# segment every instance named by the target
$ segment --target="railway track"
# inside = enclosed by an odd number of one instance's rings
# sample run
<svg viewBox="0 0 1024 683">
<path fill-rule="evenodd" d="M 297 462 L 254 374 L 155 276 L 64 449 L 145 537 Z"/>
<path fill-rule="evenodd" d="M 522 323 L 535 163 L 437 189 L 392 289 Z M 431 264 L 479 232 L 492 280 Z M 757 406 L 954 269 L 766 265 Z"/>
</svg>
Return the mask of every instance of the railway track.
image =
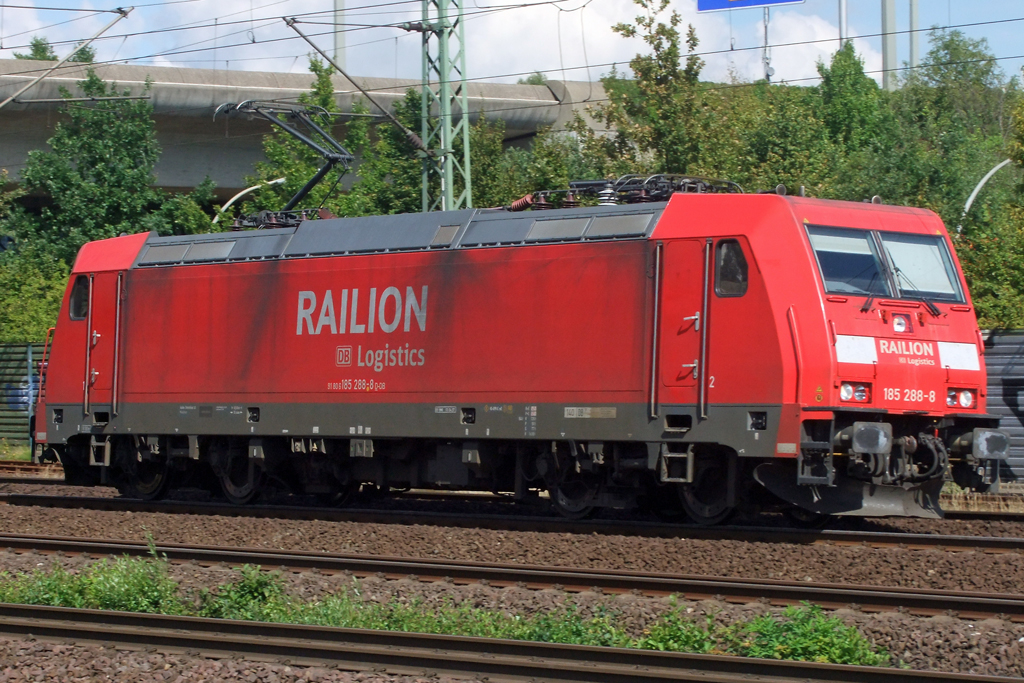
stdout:
<svg viewBox="0 0 1024 683">
<path fill-rule="evenodd" d="M 933 683 L 940 681 L 1007 683 L 1011 678 L 734 657 L 672 653 L 619 648 L 566 645 L 509 640 L 253 622 L 63 608 L 0 604 L 0 633 L 81 643 L 121 646 L 127 648 L 155 648 L 219 658 L 238 656 L 259 660 L 281 661 L 297 665 L 334 665 L 350 669 L 420 676 L 446 675 L 479 677 L 491 681 L 557 681 L 567 683 L 661 683 L 667 681 L 698 681 L 724 683 L 747 683 L 751 681 L 875 683 Z"/>
<path fill-rule="evenodd" d="M 829 609 L 853 608 L 866 612 L 900 611 L 918 616 L 952 615 L 977 620 L 996 617 L 1024 624 L 1024 595 L 1000 595 L 978 592 L 943 591 L 772 580 L 619 571 L 357 555 L 161 543 L 155 550 L 172 563 L 193 563 L 204 566 L 255 565 L 290 572 L 314 571 L 326 574 L 344 574 L 359 578 L 374 577 L 460 584 L 483 583 L 496 587 L 557 588 L 571 592 L 598 591 L 611 594 L 633 593 L 651 596 L 678 595 L 690 600 L 716 600 L 739 604 L 758 602 L 782 607 L 809 601 Z M 149 546 L 140 542 L 8 534 L 0 536 L 0 547 L 15 552 L 100 556 L 118 555 L 145 556 L 151 553 Z"/>
<path fill-rule="evenodd" d="M 781 529 L 774 527 L 717 526 L 704 527 L 673 524 L 599 519 L 574 521 L 553 517 L 514 515 L 498 515 L 392 510 L 343 509 L 271 505 L 257 506 L 237 506 L 225 503 L 188 501 L 144 501 L 120 498 L 51 496 L 28 494 L 0 493 L 0 504 L 54 508 L 182 514 L 379 524 L 424 525 L 533 532 L 619 535 L 659 538 L 681 538 L 773 543 L 856 545 L 878 548 L 893 547 L 916 550 L 933 549 L 955 551 L 1024 552 L 1024 538 L 832 530 Z"/>
<path fill-rule="evenodd" d="M 0 460 L 0 483 L 11 482 L 26 483 L 26 479 L 51 481 L 62 483 L 64 475 L 63 469 L 60 465 L 44 464 L 39 464 L 28 461 L 10 460 Z"/>
</svg>

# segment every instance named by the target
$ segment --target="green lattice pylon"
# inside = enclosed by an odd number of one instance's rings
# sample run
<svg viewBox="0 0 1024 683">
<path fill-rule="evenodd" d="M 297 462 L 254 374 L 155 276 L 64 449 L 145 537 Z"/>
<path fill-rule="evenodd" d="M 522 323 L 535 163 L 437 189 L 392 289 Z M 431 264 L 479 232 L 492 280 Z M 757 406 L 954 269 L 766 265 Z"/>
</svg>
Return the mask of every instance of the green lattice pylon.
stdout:
<svg viewBox="0 0 1024 683">
<path fill-rule="evenodd" d="M 424 158 L 422 174 L 422 211 L 453 210 L 472 207 L 468 105 L 465 71 L 466 60 L 463 21 L 463 0 L 424 0 L 421 31 L 423 44 L 423 75 L 421 109 L 422 139 L 432 155 Z M 459 141 L 461 149 L 455 147 Z"/>
</svg>

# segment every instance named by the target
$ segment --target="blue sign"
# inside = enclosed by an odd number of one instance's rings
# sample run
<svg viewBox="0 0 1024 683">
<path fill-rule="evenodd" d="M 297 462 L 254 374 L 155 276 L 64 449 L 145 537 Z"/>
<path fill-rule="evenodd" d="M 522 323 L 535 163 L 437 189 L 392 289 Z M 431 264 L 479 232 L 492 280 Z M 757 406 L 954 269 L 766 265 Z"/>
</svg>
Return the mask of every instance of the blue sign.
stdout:
<svg viewBox="0 0 1024 683">
<path fill-rule="evenodd" d="M 789 4 L 798 4 L 804 2 L 804 0 L 698 0 L 697 7 L 697 11 L 710 11 L 736 9 L 778 5 Z"/>
</svg>

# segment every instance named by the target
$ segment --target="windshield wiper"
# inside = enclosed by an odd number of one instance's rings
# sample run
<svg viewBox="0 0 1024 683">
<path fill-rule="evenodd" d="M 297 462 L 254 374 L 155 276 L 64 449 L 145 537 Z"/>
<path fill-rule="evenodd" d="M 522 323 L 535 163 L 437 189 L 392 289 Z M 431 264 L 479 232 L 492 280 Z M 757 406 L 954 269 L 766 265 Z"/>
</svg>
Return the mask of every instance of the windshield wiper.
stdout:
<svg viewBox="0 0 1024 683">
<path fill-rule="evenodd" d="M 942 314 L 940 309 L 931 301 L 922 295 L 920 295 L 920 290 L 904 272 L 896 265 L 891 253 L 887 246 L 885 250 L 892 267 L 892 271 L 896 276 L 896 285 L 899 290 L 901 297 L 904 293 L 899 281 L 900 277 L 908 284 L 911 289 L 918 293 L 918 296 L 904 297 L 913 300 L 917 300 L 924 304 L 928 311 L 935 317 L 940 317 Z"/>
<path fill-rule="evenodd" d="M 875 294 L 873 291 L 873 286 L 877 279 L 879 274 L 877 270 L 876 270 L 867 286 L 868 296 L 860 310 L 863 314 L 869 312 L 873 303 L 875 298 Z"/>
<path fill-rule="evenodd" d="M 941 311 L 932 301 L 922 296 L 916 298 L 923 303 L 931 314 L 935 317 L 939 317 L 941 315 Z"/>
</svg>

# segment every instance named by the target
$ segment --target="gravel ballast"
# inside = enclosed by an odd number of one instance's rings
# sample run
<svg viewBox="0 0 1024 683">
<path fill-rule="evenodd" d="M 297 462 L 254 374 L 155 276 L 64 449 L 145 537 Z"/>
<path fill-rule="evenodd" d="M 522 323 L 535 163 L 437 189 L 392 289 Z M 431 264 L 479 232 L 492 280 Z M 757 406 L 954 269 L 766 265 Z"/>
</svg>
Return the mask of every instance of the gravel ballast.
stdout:
<svg viewBox="0 0 1024 683">
<path fill-rule="evenodd" d="M 711 540 L 644 538 L 616 535 L 525 532 L 431 526 L 272 519 L 0 506 L 0 530 L 13 533 L 138 540 L 151 536 L 158 542 L 251 547 L 274 549 L 544 565 L 738 577 L 757 576 L 763 578 L 1018 594 L 1024 592 L 1024 556 L 1018 553 L 965 552 Z"/>
<path fill-rule="evenodd" d="M 456 679 L 445 676 L 428 678 L 349 672 L 331 668 L 309 667 L 245 660 L 226 659 L 214 660 L 182 654 L 118 650 L 110 647 L 61 644 L 0 636 L 0 683 L 27 681 L 49 681 L 93 683 L 97 681 L 181 683 L 187 681 L 213 681 L 259 683 L 477 683 L 472 679 Z"/>
</svg>

